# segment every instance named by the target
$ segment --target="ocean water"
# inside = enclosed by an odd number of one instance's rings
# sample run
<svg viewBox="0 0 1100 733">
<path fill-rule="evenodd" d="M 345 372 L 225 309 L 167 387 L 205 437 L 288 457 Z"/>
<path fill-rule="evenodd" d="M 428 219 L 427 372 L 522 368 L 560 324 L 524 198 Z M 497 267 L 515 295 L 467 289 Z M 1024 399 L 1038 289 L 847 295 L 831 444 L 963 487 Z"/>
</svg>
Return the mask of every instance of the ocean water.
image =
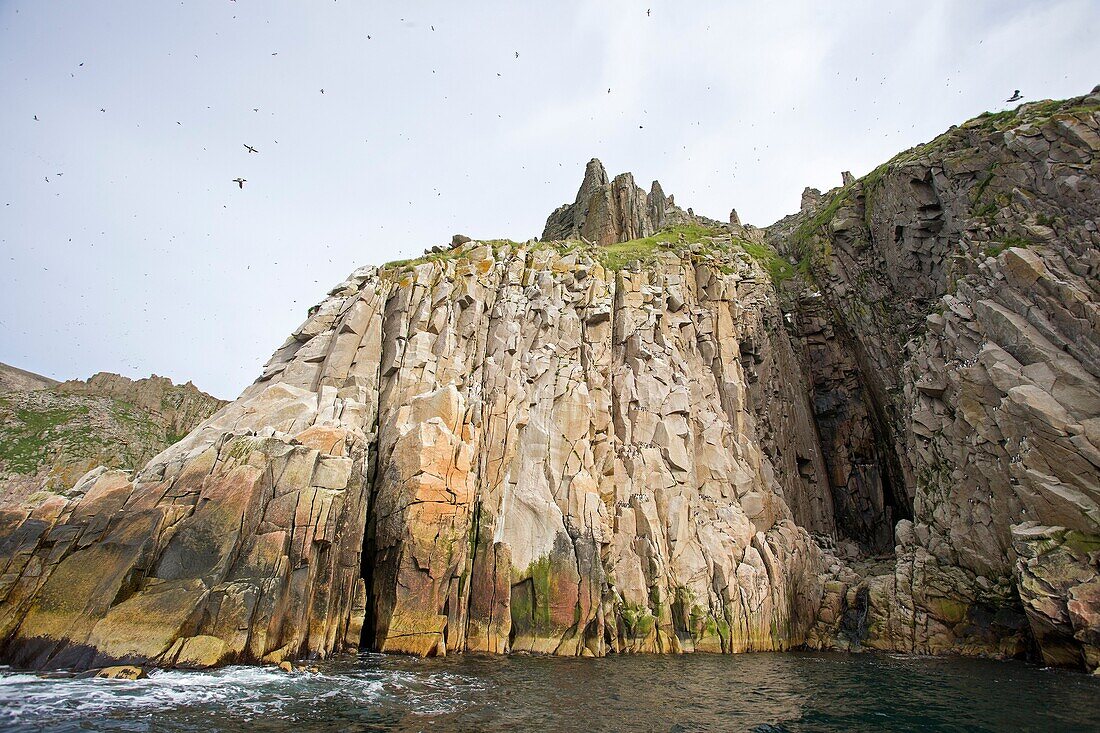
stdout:
<svg viewBox="0 0 1100 733">
<path fill-rule="evenodd" d="M 864 654 L 769 653 L 728 656 L 698 654 L 673 657 L 643 655 L 588 659 L 460 656 L 428 660 L 376 655 L 319 663 L 319 672 L 289 675 L 271 668 L 233 667 L 210 672 L 158 671 L 145 680 L 129 681 L 51 677 L 0 669 L 0 731 L 261 731 L 523 731 L 529 733 L 568 731 L 630 731 L 634 732 L 751 731 L 762 733 L 825 731 L 1100 731 L 1100 678 L 1019 663 Z"/>
</svg>

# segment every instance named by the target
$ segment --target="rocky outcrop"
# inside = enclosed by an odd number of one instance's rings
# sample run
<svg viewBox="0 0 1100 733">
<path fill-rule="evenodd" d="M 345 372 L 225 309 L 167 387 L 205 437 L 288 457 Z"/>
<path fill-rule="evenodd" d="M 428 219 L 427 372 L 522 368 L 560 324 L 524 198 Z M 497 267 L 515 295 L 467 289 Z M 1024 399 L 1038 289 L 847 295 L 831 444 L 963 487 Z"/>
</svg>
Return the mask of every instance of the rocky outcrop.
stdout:
<svg viewBox="0 0 1100 733">
<path fill-rule="evenodd" d="M 4 377 L 7 385 L 21 388 L 0 391 L 0 505 L 16 505 L 27 500 L 39 501 L 51 494 L 68 492 L 86 472 L 98 466 L 128 470 L 140 469 L 155 455 L 183 437 L 225 403 L 198 390 L 193 384 L 175 385 L 168 379 L 156 376 L 135 381 L 115 374 L 99 373 L 85 381 L 73 380 L 60 383 L 6 367 L 0 375 L 22 374 L 18 384 Z"/>
<path fill-rule="evenodd" d="M 1100 464 L 1097 311 L 1100 94 L 979 117 L 826 194 L 808 188 L 800 212 L 764 230 L 683 213 L 656 185 L 647 195 L 626 174 L 610 182 L 598 161 L 590 163 L 575 203 L 553 212 L 541 243 L 454 241 L 417 260 L 358 270 L 329 294 L 272 357 L 256 383 L 135 474 L 96 468 L 65 492 L 0 510 L 0 656 L 20 666 L 211 665 L 324 656 L 360 647 L 425 656 L 467 651 L 597 656 L 616 652 L 733 652 L 810 646 L 1018 656 L 1037 648 L 1047 663 L 1097 667 Z"/>
<path fill-rule="evenodd" d="M 561 206 L 548 217 L 541 239 L 545 241 L 581 239 L 590 243 L 605 245 L 648 237 L 663 229 L 694 223 L 705 223 L 713 227 L 716 223 L 676 207 L 673 195 L 666 196 L 658 182 L 654 180 L 648 193 L 636 185 L 631 173 L 623 173 L 610 180 L 601 162 L 593 158 L 588 164 L 574 203 Z"/>
<path fill-rule="evenodd" d="M 1093 585 L 1100 558 L 1093 545 L 1100 525 L 1100 439 L 1093 428 L 1100 408 L 1098 309 L 1100 177 L 1100 93 L 1062 102 L 1041 102 L 970 121 L 819 198 L 806 196 L 802 214 L 774 228 L 771 240 L 789 256 L 801 258 L 824 308 L 795 302 L 805 339 L 847 360 L 826 359 L 825 375 L 813 379 L 856 421 L 832 451 L 822 430 L 829 465 L 894 465 L 890 471 L 877 470 L 879 487 L 862 493 L 872 502 L 892 494 L 895 507 L 911 500 L 912 518 L 895 527 L 897 559 L 894 570 L 842 586 L 831 620 L 849 611 L 866 616 L 857 641 L 873 647 L 924 652 L 1021 654 L 1034 638 L 1047 662 L 1096 667 L 1097 608 Z M 878 458 L 853 463 L 851 454 L 865 425 L 872 425 Z M 874 420 L 859 418 L 859 403 L 870 405 Z M 838 527 L 849 528 L 847 512 L 838 511 Z M 834 496 L 856 497 L 862 492 L 834 490 Z M 811 355 L 812 366 L 819 372 L 823 360 Z"/>
</svg>

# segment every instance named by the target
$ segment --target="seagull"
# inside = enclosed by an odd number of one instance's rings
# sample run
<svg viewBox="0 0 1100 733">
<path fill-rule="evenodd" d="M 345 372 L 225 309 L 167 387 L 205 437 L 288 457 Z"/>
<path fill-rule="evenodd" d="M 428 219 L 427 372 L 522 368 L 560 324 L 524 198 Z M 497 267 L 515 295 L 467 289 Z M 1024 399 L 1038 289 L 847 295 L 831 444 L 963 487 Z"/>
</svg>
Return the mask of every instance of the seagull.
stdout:
<svg viewBox="0 0 1100 733">
<path fill-rule="evenodd" d="M 38 121 L 38 118 L 36 114 L 34 116 L 34 120 L 37 121 Z"/>
<path fill-rule="evenodd" d="M 324 90 L 322 87 L 320 90 L 321 95 L 322 94 L 324 94 Z"/>
<path fill-rule="evenodd" d="M 1017 89 L 1009 99 L 1005 100 L 1007 102 L 1014 102 L 1019 100 L 1023 98 L 1021 94 L 1020 95 L 1020 90 Z"/>
<path fill-rule="evenodd" d="M 258 149 L 255 148 L 247 144 L 244 144 L 249 153 L 258 153 Z"/>
<path fill-rule="evenodd" d="M 517 59 L 519 58 L 519 54 L 518 51 L 515 51 L 515 58 Z"/>
<path fill-rule="evenodd" d="M 651 9 L 647 9 L 647 16 L 648 18 L 651 14 Z"/>
<path fill-rule="evenodd" d="M 240 189 L 243 189 L 243 185 L 246 181 L 247 180 L 239 177 L 234 179 L 233 178 L 233 182 L 237 183 Z"/>
</svg>

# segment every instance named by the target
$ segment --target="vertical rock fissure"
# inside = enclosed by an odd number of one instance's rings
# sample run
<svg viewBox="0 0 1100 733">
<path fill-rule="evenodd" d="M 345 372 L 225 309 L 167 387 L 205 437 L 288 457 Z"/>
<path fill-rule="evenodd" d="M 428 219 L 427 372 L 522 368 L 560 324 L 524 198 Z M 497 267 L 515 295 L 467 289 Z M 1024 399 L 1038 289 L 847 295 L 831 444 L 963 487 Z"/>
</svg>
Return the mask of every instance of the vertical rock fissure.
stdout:
<svg viewBox="0 0 1100 733">
<path fill-rule="evenodd" d="M 374 582 L 376 548 L 375 523 L 375 507 L 377 495 L 377 478 L 380 460 L 379 446 L 382 393 L 381 385 L 383 360 L 379 359 L 375 374 L 375 401 L 374 420 L 369 433 L 371 441 L 366 448 L 364 479 L 367 483 L 367 506 L 365 514 L 360 562 L 360 576 L 364 582 L 365 594 L 364 619 L 360 634 L 359 650 L 375 650 L 377 642 L 376 635 L 377 618 Z M 379 340 L 382 345 L 386 339 L 385 320 L 384 315 L 387 308 L 383 305 Z"/>
</svg>

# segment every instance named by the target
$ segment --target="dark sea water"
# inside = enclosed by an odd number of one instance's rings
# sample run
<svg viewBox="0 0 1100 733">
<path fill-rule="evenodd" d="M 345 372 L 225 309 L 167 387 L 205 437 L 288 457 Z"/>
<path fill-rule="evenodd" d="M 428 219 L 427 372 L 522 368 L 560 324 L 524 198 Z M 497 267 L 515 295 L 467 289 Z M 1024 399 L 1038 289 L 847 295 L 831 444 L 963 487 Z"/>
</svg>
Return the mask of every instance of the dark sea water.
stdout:
<svg viewBox="0 0 1100 733">
<path fill-rule="evenodd" d="M 1017 663 L 909 657 L 881 654 L 860 655 L 778 653 L 736 655 L 620 656 L 603 659 L 569 659 L 534 657 L 456 657 L 428 660 L 372 655 L 319 665 L 319 672 L 290 675 L 268 668 L 235 667 L 212 672 L 157 671 L 148 680 L 44 679 L 34 674 L 0 671 L 0 729 L 7 731 L 279 731 L 521 731 L 528 733 L 567 731 L 756 731 L 763 733 L 818 731 L 1100 731 L 1100 678 Z"/>
</svg>

